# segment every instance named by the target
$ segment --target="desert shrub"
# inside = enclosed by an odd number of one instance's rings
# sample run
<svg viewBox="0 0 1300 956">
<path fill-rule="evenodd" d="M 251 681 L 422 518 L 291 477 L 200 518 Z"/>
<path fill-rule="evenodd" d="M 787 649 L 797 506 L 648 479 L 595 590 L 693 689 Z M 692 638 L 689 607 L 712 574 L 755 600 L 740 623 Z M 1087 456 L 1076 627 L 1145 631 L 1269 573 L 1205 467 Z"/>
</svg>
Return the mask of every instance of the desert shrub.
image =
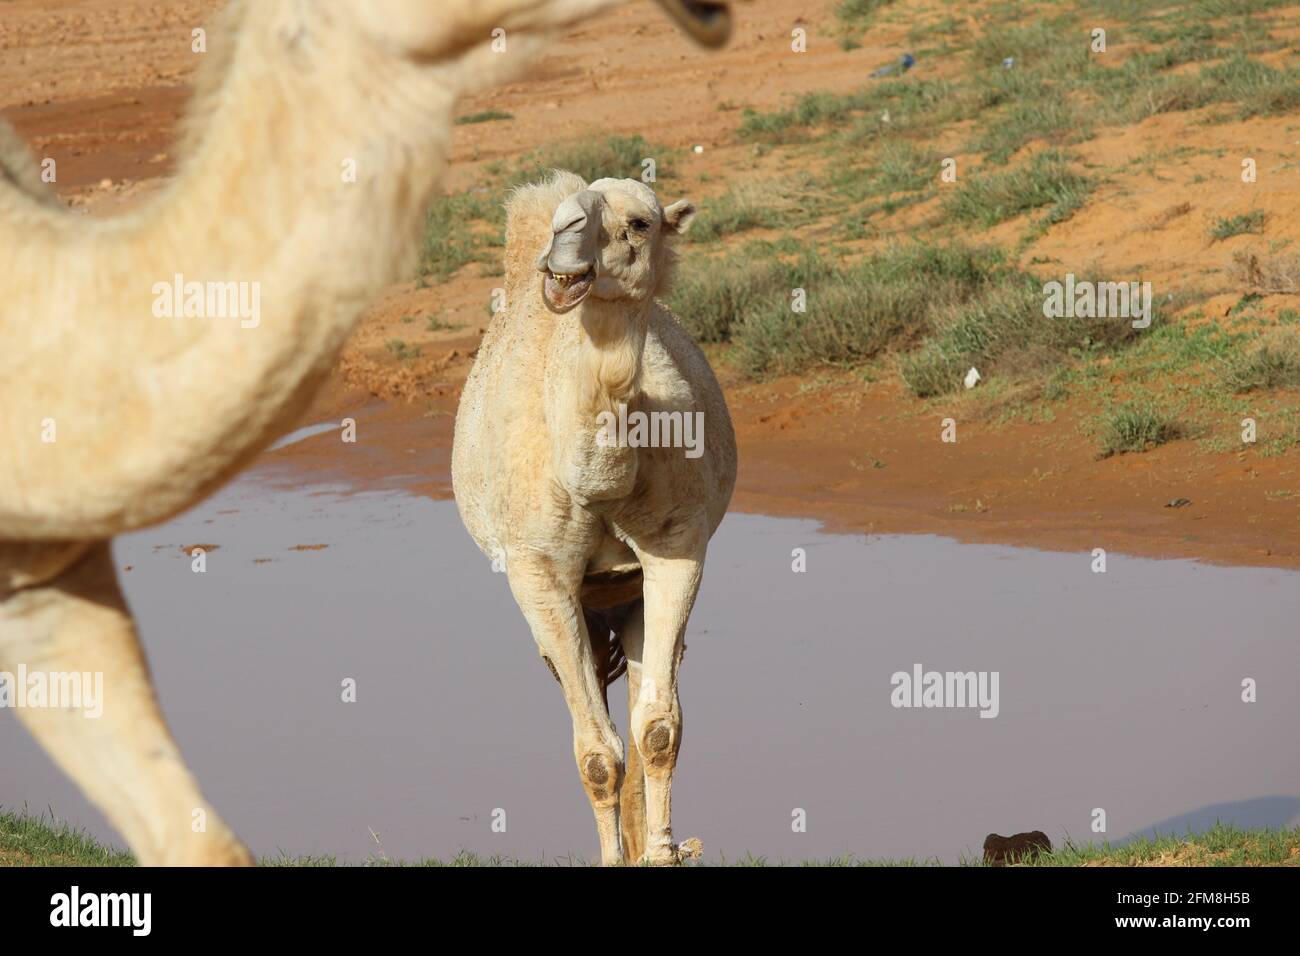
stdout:
<svg viewBox="0 0 1300 956">
<path fill-rule="evenodd" d="M 1175 419 L 1147 402 L 1134 401 L 1117 406 L 1104 413 L 1102 420 L 1102 438 L 1101 457 L 1107 457 L 1117 454 L 1141 452 L 1177 439 L 1182 433 L 1182 428 Z"/>
</svg>

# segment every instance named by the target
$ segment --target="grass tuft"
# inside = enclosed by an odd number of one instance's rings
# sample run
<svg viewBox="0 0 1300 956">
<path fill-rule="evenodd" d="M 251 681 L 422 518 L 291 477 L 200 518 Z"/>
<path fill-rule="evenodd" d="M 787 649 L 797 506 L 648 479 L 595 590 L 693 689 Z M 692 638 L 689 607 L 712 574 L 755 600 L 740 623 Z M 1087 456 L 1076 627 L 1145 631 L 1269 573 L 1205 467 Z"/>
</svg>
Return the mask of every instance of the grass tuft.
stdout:
<svg viewBox="0 0 1300 956">
<path fill-rule="evenodd" d="M 85 833 L 51 817 L 37 817 L 0 809 L 0 866 L 100 866 L 117 867 L 134 865 L 134 859 L 129 852 L 101 845 Z"/>
<path fill-rule="evenodd" d="M 1224 384 L 1237 394 L 1274 389 L 1300 387 L 1300 343 L 1293 334 L 1285 334 L 1264 342 L 1253 351 L 1235 355 L 1227 364 L 1223 377 Z"/>
<path fill-rule="evenodd" d="M 840 0 L 835 9 L 836 16 L 840 21 L 849 26 L 858 27 L 866 25 L 882 7 L 888 6 L 894 0 Z"/>
<path fill-rule="evenodd" d="M 497 110 L 488 110 L 461 116 L 455 120 L 455 125 L 468 125 L 496 121 L 510 120 L 514 118 L 512 114 Z"/>
<path fill-rule="evenodd" d="M 1110 457 L 1117 454 L 1142 452 L 1182 437 L 1183 429 L 1173 418 L 1158 410 L 1148 403 L 1133 401 L 1118 406 L 1103 414 L 1102 446 L 1100 457 Z"/>
<path fill-rule="evenodd" d="M 1219 241 L 1245 234 L 1262 234 L 1266 217 L 1264 211 L 1256 210 L 1249 213 L 1217 219 L 1210 230 L 1210 236 L 1212 240 Z"/>
<path fill-rule="evenodd" d="M 795 227 L 809 220 L 817 207 L 816 191 L 807 177 L 772 180 L 743 179 L 737 182 L 724 194 L 701 203 L 701 215 L 687 235 L 691 242 L 711 242 L 726 236 L 754 229 Z"/>
<path fill-rule="evenodd" d="M 944 204 L 943 211 L 948 218 L 962 224 L 986 228 L 1044 206 L 1051 207 L 1047 216 L 1054 221 L 1063 221 L 1085 202 L 1091 185 L 1087 177 L 1073 171 L 1064 155 L 1055 151 L 1040 153 L 1023 166 L 1000 172 L 978 173 L 963 182 Z"/>
</svg>

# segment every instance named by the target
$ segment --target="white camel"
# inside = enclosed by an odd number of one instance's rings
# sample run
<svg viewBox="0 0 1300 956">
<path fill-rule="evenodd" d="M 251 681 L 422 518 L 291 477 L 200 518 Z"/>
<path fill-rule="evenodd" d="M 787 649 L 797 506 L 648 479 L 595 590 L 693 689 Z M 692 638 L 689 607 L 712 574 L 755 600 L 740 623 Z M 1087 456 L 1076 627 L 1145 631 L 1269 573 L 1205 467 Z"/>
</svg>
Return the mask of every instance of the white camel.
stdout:
<svg viewBox="0 0 1300 956">
<path fill-rule="evenodd" d="M 520 188 L 507 203 L 506 307 L 493 318 L 463 392 L 453 443 L 453 485 L 463 521 L 482 550 L 505 565 L 510 587 L 544 659 L 559 682 L 572 717 L 574 751 L 582 783 L 594 808 L 603 864 L 638 861 L 670 865 L 697 848 L 673 843 L 670 820 L 671 783 L 683 729 L 677 682 L 687 621 L 699 587 L 707 543 L 726 511 L 736 476 L 736 444 L 725 400 L 705 357 L 659 300 L 671 281 L 675 239 L 688 228 L 696 211 L 687 200 L 662 207 L 651 189 L 635 180 L 601 179 L 589 185 L 571 173 L 556 172 L 546 183 Z M 626 752 L 607 710 L 606 688 L 626 661 L 630 723 Z"/>
<path fill-rule="evenodd" d="M 110 561 L 109 537 L 166 519 L 207 496 L 297 421 L 366 304 L 412 265 L 425 210 L 444 169 L 457 97 L 517 73 L 560 32 L 622 0 L 232 0 L 212 34 L 185 128 L 177 177 L 155 200 L 129 215 L 99 221 L 72 214 L 53 199 L 12 131 L 0 124 L 0 584 L 0 672 L 103 672 L 103 717 L 90 721 L 77 709 L 23 707 L 17 713 L 47 751 L 119 829 L 143 864 L 248 863 L 252 857 L 203 798 L 161 717 L 141 647 Z M 726 35 L 727 15 L 717 4 L 660 0 L 699 40 L 716 45 Z M 257 304 L 256 314 L 232 314 L 235 303 Z M 178 285 L 183 303 L 166 293 Z"/>
</svg>

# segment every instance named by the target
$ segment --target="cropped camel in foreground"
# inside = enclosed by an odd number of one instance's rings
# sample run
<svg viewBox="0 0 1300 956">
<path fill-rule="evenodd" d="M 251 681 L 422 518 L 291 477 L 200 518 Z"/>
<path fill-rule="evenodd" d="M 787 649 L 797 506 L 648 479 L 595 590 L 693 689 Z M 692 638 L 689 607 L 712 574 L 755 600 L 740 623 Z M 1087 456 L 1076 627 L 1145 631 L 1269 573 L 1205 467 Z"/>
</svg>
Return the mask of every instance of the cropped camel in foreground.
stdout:
<svg viewBox="0 0 1300 956">
<path fill-rule="evenodd" d="M 663 208 L 652 190 L 636 180 L 601 179 L 589 185 L 572 173 L 556 172 L 549 181 L 517 190 L 507 203 L 506 306 L 493 318 L 464 389 L 456 423 L 452 461 L 454 492 L 464 523 L 482 550 L 505 566 L 511 590 L 570 709 L 578 771 L 595 813 L 603 863 L 673 864 L 698 851 L 698 841 L 675 844 L 670 823 L 671 783 L 683 732 L 677 682 L 686 626 L 700 584 L 707 543 L 726 512 L 735 481 L 737 460 L 734 434 L 722 392 L 704 356 L 659 300 L 671 283 L 675 240 L 688 228 L 696 210 L 684 200 Z M 630 723 L 626 752 L 607 710 L 606 687 L 626 663 Z"/>
<path fill-rule="evenodd" d="M 0 123 L 0 483 L 0 672 L 103 673 L 104 699 L 98 720 L 75 708 L 25 707 L 16 711 L 37 740 L 118 828 L 143 864 L 241 864 L 252 857 L 201 795 L 160 714 L 144 656 L 112 566 L 108 542 L 116 534 L 165 520 L 210 494 L 297 422 L 367 303 L 412 267 L 427 206 L 445 169 L 454 106 L 459 96 L 519 73 L 556 35 L 621 0 L 232 0 L 212 32 L 186 122 L 176 180 L 135 213 L 101 220 L 74 214 L 57 203 L 13 131 Z M 192 314 L 159 294 L 174 282 L 225 296 L 225 313 L 240 295 L 258 302 L 256 321 Z M 728 16 L 720 4 L 659 0 L 699 40 L 716 46 L 725 36 Z M 498 28 L 507 43 L 504 53 L 491 48 Z"/>
</svg>

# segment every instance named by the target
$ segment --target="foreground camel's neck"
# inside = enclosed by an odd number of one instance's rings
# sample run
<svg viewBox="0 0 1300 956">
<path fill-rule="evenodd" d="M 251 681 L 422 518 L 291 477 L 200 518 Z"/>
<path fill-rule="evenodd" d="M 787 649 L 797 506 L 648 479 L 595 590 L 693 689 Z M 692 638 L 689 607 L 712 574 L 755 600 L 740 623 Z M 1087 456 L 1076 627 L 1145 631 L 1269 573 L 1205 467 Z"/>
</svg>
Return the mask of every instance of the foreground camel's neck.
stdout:
<svg viewBox="0 0 1300 956">
<path fill-rule="evenodd" d="M 368 301 L 413 266 L 427 204 L 445 168 L 457 68 L 387 60 L 354 39 L 325 29 L 294 35 L 272 18 L 278 4 L 246 4 L 239 28 L 209 42 L 231 44 L 207 54 L 228 61 L 201 76 L 184 157 L 175 181 L 138 212 L 97 221 L 28 201 L 16 194 L 0 196 L 0 246 L 17 250 L 16 295 L 0 305 L 0 336 L 18 344 L 0 364 L 0 539 L 100 538 L 167 518 L 221 484 L 301 414 Z M 257 305 L 260 315 L 187 316 L 165 290 L 193 282 L 238 288 L 242 305 Z M 47 442 L 42 423 L 57 427 L 57 440 Z"/>
</svg>

